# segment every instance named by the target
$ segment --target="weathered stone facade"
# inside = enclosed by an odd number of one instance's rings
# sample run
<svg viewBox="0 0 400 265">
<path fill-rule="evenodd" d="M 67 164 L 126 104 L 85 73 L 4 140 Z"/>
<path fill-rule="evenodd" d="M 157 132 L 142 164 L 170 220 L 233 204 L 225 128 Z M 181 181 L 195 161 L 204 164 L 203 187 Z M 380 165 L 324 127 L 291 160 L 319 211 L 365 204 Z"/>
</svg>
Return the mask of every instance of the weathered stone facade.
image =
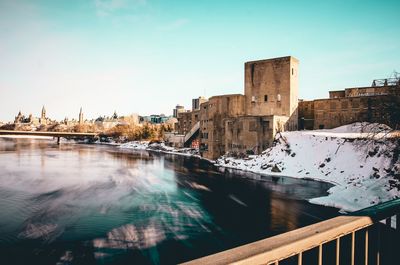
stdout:
<svg viewBox="0 0 400 265">
<path fill-rule="evenodd" d="M 349 88 L 339 91 L 329 91 L 329 99 L 319 99 L 311 101 L 301 101 L 299 104 L 299 129 L 328 129 L 356 122 L 372 122 L 383 123 L 393 127 L 398 126 L 398 121 L 396 112 L 400 113 L 400 88 L 397 84 L 392 86 Z"/>
<path fill-rule="evenodd" d="M 225 147 L 225 119 L 238 117 L 245 114 L 245 97 L 240 94 L 235 94 L 231 95 L 224 95 L 211 97 L 208 102 L 201 104 L 200 109 L 200 151 L 203 156 L 210 159 L 214 159 L 222 155 L 226 152 Z"/>
<path fill-rule="evenodd" d="M 179 113 L 177 129 L 179 134 L 187 134 L 194 125 L 200 121 L 200 151 L 203 156 L 209 159 L 215 159 L 228 152 L 245 153 L 259 153 L 271 144 L 277 132 L 285 130 L 297 130 L 298 84 L 298 60 L 290 56 L 279 58 L 249 62 L 245 63 L 245 94 L 224 95 L 211 97 L 208 101 L 200 104 L 200 108 L 189 112 Z"/>
<path fill-rule="evenodd" d="M 245 85 L 246 107 L 246 114 L 259 116 L 262 115 L 270 115 L 291 116 L 296 113 L 298 101 L 298 60 L 292 57 L 284 57 L 272 59 L 249 62 L 245 63 Z"/>
<path fill-rule="evenodd" d="M 187 134 L 190 130 L 200 119 L 200 110 L 198 109 L 199 110 L 182 112 L 178 113 L 178 121 L 175 127 L 176 131 L 180 134 L 183 135 Z"/>
<path fill-rule="evenodd" d="M 225 120 L 225 148 L 227 152 L 238 154 L 242 153 L 245 154 L 259 154 L 272 145 L 276 133 L 287 130 L 289 116 L 283 116 L 272 115 L 264 116 L 250 116 L 246 115 L 237 118 Z"/>
</svg>

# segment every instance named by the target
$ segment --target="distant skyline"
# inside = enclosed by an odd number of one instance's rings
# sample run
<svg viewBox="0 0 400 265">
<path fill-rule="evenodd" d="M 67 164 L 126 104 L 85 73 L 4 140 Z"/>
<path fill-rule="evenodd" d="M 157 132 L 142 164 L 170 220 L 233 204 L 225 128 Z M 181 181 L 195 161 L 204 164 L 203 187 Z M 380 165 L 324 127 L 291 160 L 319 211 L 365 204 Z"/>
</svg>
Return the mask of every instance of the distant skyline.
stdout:
<svg viewBox="0 0 400 265">
<path fill-rule="evenodd" d="M 112 115 L 115 110 L 120 116 L 135 113 L 143 115 L 160 114 L 172 115 L 172 109 L 178 103 L 190 109 L 192 97 L 237 93 L 244 93 L 244 63 L 248 61 L 293 55 L 300 61 L 299 78 L 299 97 L 305 99 L 328 98 L 328 91 L 350 87 L 370 85 L 373 79 L 389 77 L 394 70 L 400 71 L 400 19 L 398 13 L 400 1 L 360 1 L 356 0 L 338 1 L 237 1 L 233 0 L 219 1 L 102 0 L 26 1 L 0 0 L 0 121 L 12 121 L 19 110 L 28 115 L 40 116 L 41 107 L 45 105 L 49 118 L 60 120 L 66 117 L 77 119 L 81 106 L 86 119 L 96 118 L 101 115 Z"/>
</svg>

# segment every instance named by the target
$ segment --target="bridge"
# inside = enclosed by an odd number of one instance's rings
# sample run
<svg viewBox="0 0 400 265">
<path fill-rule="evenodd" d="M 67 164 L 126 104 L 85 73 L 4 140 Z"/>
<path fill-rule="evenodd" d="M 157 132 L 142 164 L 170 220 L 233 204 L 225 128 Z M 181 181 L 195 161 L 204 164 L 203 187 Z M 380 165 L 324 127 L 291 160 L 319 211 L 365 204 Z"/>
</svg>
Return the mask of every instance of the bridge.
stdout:
<svg viewBox="0 0 400 265">
<path fill-rule="evenodd" d="M 57 138 L 57 142 L 59 145 L 60 141 L 60 138 L 64 138 L 68 139 L 75 138 L 84 138 L 93 139 L 99 135 L 95 133 L 86 133 L 66 132 L 60 132 L 40 131 L 24 131 L 4 130 L 0 130 L 0 135 L 9 135 L 30 136 L 44 136 Z"/>
<path fill-rule="evenodd" d="M 295 230 L 208 256 L 184 263 L 188 265 L 249 264 L 258 264 L 277 265 L 281 264 L 306 265 L 321 265 L 325 264 L 340 265 L 353 265 L 357 264 L 372 265 L 389 265 L 400 264 L 400 259 L 398 255 L 400 239 L 400 198 L 349 214 L 340 216 Z"/>
</svg>

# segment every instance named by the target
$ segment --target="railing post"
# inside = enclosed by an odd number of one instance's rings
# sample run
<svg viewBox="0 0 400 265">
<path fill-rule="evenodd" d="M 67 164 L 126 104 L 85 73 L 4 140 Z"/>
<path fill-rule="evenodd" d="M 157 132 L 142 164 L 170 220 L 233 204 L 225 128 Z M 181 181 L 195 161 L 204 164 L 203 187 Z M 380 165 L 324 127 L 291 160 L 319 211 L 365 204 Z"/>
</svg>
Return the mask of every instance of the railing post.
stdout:
<svg viewBox="0 0 400 265">
<path fill-rule="evenodd" d="M 302 265 L 302 253 L 301 251 L 298 255 L 298 265 Z"/>
<path fill-rule="evenodd" d="M 353 230 L 352 234 L 351 249 L 351 265 L 354 265 L 355 255 L 355 233 Z"/>
<path fill-rule="evenodd" d="M 340 238 L 339 236 L 336 240 L 336 265 L 339 265 L 340 263 Z"/>
<path fill-rule="evenodd" d="M 365 265 L 368 265 L 368 245 L 369 247 L 368 236 L 369 236 L 368 233 L 368 228 L 366 228 L 365 235 Z"/>
<path fill-rule="evenodd" d="M 380 250 L 381 246 L 379 245 L 381 245 L 380 240 L 381 235 L 380 234 L 380 224 L 379 221 L 376 225 L 377 239 L 377 243 L 376 260 L 376 265 L 380 265 L 380 254 L 381 256 Z"/>
<path fill-rule="evenodd" d="M 322 255 L 323 253 L 322 248 L 322 244 L 320 244 L 319 247 L 318 261 L 318 265 L 322 265 Z"/>
</svg>

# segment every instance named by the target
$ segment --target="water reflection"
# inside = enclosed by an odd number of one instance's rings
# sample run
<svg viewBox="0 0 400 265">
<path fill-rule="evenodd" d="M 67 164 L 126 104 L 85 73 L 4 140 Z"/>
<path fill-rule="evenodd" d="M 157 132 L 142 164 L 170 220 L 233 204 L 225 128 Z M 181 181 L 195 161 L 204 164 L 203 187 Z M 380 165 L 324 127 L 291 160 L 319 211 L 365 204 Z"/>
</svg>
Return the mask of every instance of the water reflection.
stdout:
<svg viewBox="0 0 400 265">
<path fill-rule="evenodd" d="M 204 160 L 145 152 L 134 152 L 111 147 L 67 144 L 59 146 L 48 141 L 19 139 L 10 140 L 0 139 L 0 212 L 0 259 L 7 264 L 49 264 L 124 264 L 128 263 L 149 264 L 173 264 L 205 255 L 290 230 L 336 215 L 337 210 L 308 204 L 305 199 L 324 195 L 329 185 L 323 183 L 241 173 L 234 171 L 219 171 Z"/>
</svg>

